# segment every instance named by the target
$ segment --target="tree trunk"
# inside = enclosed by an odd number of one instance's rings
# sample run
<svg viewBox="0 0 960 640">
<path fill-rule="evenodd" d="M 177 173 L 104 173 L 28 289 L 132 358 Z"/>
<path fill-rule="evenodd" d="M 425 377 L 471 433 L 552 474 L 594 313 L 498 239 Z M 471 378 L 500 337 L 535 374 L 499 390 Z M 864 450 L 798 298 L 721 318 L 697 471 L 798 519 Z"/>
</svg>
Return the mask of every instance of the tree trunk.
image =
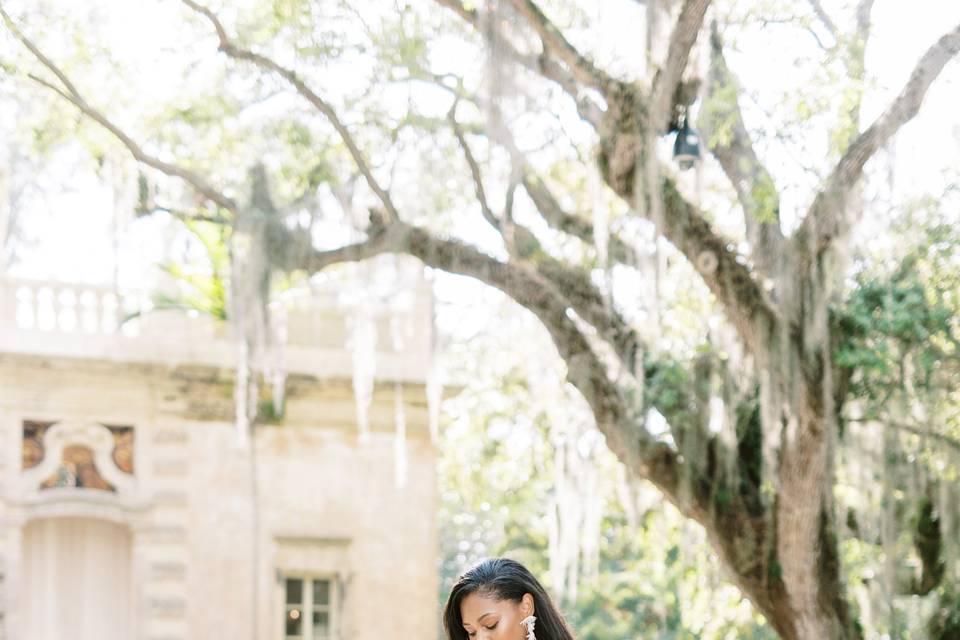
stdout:
<svg viewBox="0 0 960 640">
<path fill-rule="evenodd" d="M 782 255 L 782 271 L 772 275 L 783 307 L 777 317 L 732 316 L 754 355 L 761 390 L 760 461 L 762 470 L 750 496 L 740 493 L 738 508 L 720 509 L 715 502 L 722 479 L 710 476 L 711 487 L 695 493 L 694 503 L 679 507 L 703 524 L 736 582 L 783 638 L 811 640 L 860 638 L 860 634 L 851 617 L 841 580 L 838 542 L 832 496 L 834 457 L 839 408 L 834 401 L 828 304 L 834 272 L 824 258 L 803 266 L 800 252 L 793 247 Z M 647 186 L 635 178 L 638 164 L 644 161 L 643 140 L 648 124 L 635 96 L 625 94 L 622 103 L 611 105 L 601 138 L 600 169 L 607 184 L 629 203 L 650 199 L 634 192 Z M 665 208 L 667 235 L 671 224 L 680 224 L 668 203 Z M 710 287 L 710 275 L 723 279 L 722 262 L 716 273 L 708 273 L 705 280 Z M 665 187 L 664 200 L 669 201 L 669 187 Z"/>
</svg>

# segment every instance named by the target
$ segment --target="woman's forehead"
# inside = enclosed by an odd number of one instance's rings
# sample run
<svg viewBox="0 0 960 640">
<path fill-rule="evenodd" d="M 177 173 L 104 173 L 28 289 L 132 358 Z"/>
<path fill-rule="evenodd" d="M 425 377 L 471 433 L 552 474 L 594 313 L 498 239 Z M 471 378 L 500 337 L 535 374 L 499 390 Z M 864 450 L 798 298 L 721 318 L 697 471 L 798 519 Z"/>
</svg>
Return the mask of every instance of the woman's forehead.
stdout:
<svg viewBox="0 0 960 640">
<path fill-rule="evenodd" d="M 488 613 L 501 613 L 507 610 L 512 603 L 506 600 L 498 599 L 491 595 L 478 592 L 473 592 L 464 598 L 461 604 L 461 616 L 464 623 L 471 624 L 481 618 Z"/>
</svg>

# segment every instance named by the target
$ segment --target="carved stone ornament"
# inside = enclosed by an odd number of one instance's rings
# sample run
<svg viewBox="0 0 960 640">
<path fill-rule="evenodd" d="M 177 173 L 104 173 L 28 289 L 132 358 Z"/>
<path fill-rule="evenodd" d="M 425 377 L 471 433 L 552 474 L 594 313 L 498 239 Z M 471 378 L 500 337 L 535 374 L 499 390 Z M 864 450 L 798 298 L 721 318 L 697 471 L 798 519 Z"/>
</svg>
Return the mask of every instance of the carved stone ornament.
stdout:
<svg viewBox="0 0 960 640">
<path fill-rule="evenodd" d="M 133 430 L 129 427 L 108 427 L 101 424 L 86 422 L 65 421 L 56 423 L 24 422 L 23 467 L 20 483 L 22 494 L 32 494 L 41 490 L 69 488 L 110 492 L 120 495 L 134 495 L 136 488 L 136 480 L 133 474 Z"/>
</svg>

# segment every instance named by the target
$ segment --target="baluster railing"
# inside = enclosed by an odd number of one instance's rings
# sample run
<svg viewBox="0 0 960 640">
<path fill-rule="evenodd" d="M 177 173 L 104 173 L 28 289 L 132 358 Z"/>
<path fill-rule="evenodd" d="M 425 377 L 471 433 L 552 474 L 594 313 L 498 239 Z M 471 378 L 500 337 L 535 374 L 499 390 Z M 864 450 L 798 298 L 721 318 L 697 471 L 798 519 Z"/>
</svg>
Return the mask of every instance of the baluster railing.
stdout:
<svg viewBox="0 0 960 640">
<path fill-rule="evenodd" d="M 131 312 L 116 293 L 106 287 L 22 279 L 5 279 L 0 285 L 0 326 L 10 329 L 34 330 L 63 333 L 80 333 L 90 335 L 114 335 L 120 330 L 121 313 Z M 138 298 L 131 298 L 130 303 L 138 306 L 143 302 Z"/>
</svg>

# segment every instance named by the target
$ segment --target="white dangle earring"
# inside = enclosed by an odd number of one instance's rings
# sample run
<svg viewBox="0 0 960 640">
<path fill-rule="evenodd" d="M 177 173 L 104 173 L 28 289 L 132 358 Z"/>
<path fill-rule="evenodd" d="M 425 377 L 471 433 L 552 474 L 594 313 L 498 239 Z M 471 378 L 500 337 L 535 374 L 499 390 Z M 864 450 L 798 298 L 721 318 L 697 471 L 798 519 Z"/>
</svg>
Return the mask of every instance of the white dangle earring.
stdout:
<svg viewBox="0 0 960 640">
<path fill-rule="evenodd" d="M 536 637 L 534 633 L 535 624 L 537 619 L 536 617 L 531 615 L 526 618 L 519 623 L 527 628 L 527 635 L 526 640 L 536 640 Z"/>
</svg>

